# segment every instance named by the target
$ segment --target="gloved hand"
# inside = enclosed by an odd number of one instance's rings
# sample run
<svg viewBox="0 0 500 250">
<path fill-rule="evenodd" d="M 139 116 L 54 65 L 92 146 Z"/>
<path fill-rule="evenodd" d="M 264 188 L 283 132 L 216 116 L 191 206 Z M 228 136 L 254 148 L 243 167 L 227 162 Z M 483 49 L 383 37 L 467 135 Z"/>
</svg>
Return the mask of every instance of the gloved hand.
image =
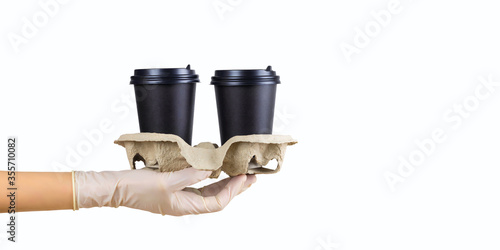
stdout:
<svg viewBox="0 0 500 250">
<path fill-rule="evenodd" d="M 197 214 L 221 211 L 237 195 L 252 185 L 256 180 L 255 175 L 241 175 L 225 179 L 207 186 L 200 189 L 185 188 L 211 176 L 211 171 L 201 171 L 191 167 L 175 172 L 159 172 L 148 169 L 95 172 L 91 172 L 75 171 L 75 189 L 77 208 L 84 208 L 108 206 L 113 207 L 123 206 L 158 213 L 178 216 L 190 214 Z"/>
</svg>

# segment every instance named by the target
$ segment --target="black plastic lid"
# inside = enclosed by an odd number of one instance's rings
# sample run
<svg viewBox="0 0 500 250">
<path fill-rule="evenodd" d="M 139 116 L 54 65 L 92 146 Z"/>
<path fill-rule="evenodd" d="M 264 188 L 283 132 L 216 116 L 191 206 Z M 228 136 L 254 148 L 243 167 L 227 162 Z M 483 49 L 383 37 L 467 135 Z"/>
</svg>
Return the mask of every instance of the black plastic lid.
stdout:
<svg viewBox="0 0 500 250">
<path fill-rule="evenodd" d="M 276 72 L 272 70 L 272 66 L 268 66 L 265 70 L 261 69 L 241 70 L 216 70 L 211 82 L 212 85 L 224 85 L 228 86 L 249 85 L 280 84 L 280 77 L 276 75 Z"/>
<path fill-rule="evenodd" d="M 195 71 L 191 69 L 189 64 L 186 68 L 161 68 L 139 69 L 134 70 L 134 76 L 132 76 L 130 84 L 138 85 L 151 84 L 173 84 L 194 83 L 199 82 L 199 78 Z"/>
</svg>

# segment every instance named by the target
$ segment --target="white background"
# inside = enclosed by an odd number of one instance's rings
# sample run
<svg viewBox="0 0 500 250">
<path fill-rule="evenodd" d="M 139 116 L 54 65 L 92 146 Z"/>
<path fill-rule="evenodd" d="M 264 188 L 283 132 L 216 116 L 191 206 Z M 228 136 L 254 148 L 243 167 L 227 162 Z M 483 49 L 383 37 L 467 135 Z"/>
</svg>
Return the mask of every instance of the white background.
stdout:
<svg viewBox="0 0 500 250">
<path fill-rule="evenodd" d="M 135 68 L 192 66 L 202 78 L 197 88 L 193 144 L 205 141 L 219 142 L 215 96 L 209 82 L 215 69 L 273 67 L 281 77 L 276 106 L 275 133 L 292 135 L 300 143 L 288 149 L 282 171 L 275 175 L 259 176 L 256 184 L 232 201 L 224 211 L 215 214 L 181 217 L 162 216 L 128 208 L 96 208 L 77 211 L 28 212 L 19 215 L 18 244 L 6 243 L 6 214 L 0 215 L 0 249 L 34 249 L 42 246 L 54 249 L 95 249 L 114 247 L 125 249 L 339 249 L 347 250 L 382 249 L 500 249 L 500 209 L 500 87 L 494 87 L 492 93 L 482 90 L 488 96 L 478 101 L 475 90 L 481 85 L 480 77 L 500 82 L 499 4 L 494 1 L 457 1 L 401 0 L 396 12 L 382 25 L 372 23 L 377 20 L 371 13 L 388 9 L 389 0 L 366 1 L 301 1 L 227 0 L 180 1 L 73 1 L 63 4 L 44 22 L 44 8 L 36 1 L 3 1 L 0 5 L 0 76 L 2 89 L 0 93 L 2 163 L 6 158 L 6 136 L 19 136 L 19 164 L 22 171 L 119 170 L 128 168 L 124 149 L 112 143 L 120 134 L 139 132 L 130 76 Z M 114 125 L 81 161 L 70 166 L 65 159 L 85 138 L 84 131 L 96 130 L 104 119 Z M 398 173 L 399 157 L 418 156 L 420 151 L 414 140 L 427 140 L 437 128 L 446 138 L 419 161 L 413 172 Z M 22 35 L 25 19 L 39 18 L 38 32 L 16 47 L 8 38 Z M 364 33 L 368 24 L 372 36 L 348 60 L 341 49 Z M 444 120 L 444 116 L 459 117 L 452 108 L 465 102 L 470 109 L 461 119 L 461 124 Z M 406 181 L 396 183 L 394 191 L 385 178 L 388 173 L 396 174 Z M 222 13 L 213 5 L 231 8 Z"/>
</svg>

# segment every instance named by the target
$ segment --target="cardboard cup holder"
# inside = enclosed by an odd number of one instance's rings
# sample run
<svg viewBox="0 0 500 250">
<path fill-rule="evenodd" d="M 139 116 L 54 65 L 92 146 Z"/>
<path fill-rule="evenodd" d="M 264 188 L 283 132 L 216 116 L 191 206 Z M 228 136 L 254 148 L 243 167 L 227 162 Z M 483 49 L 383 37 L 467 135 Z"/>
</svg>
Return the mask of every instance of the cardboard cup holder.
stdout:
<svg viewBox="0 0 500 250">
<path fill-rule="evenodd" d="M 286 135 L 276 135 L 262 134 L 239 136 L 234 136 L 227 141 L 220 147 L 213 143 L 207 142 L 203 142 L 193 147 L 184 141 L 181 137 L 171 134 L 149 133 L 138 133 L 134 134 L 125 134 L 120 136 L 114 143 L 125 147 L 131 169 L 135 169 L 135 162 L 140 161 L 144 162 L 145 167 L 153 169 L 163 172 L 171 172 L 181 170 L 188 167 L 192 167 L 201 170 L 205 170 L 214 171 L 209 178 L 218 178 L 222 170 L 230 176 L 236 176 L 242 174 L 269 174 L 279 172 L 283 162 L 287 146 L 296 144 L 298 142 L 290 136 Z M 275 169 L 264 168 L 271 160 L 277 160 L 277 165 Z"/>
</svg>

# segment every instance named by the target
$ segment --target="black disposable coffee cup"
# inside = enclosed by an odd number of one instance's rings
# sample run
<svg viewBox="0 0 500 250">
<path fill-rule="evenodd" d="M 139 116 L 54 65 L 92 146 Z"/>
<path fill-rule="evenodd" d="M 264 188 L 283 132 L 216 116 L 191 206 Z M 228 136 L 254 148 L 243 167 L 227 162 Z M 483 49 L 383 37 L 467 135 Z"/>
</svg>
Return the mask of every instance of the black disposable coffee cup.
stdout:
<svg viewBox="0 0 500 250">
<path fill-rule="evenodd" d="M 177 135 L 191 145 L 194 111 L 196 83 L 199 82 L 199 76 L 188 66 L 185 68 L 164 68 L 136 69 L 131 79 L 130 84 L 134 85 L 136 100 L 140 129 L 141 132 L 149 132 L 171 134 Z"/>
<path fill-rule="evenodd" d="M 222 144 L 232 137 L 238 135 L 265 134 L 272 134 L 276 92 L 276 87 L 281 81 L 269 65 L 266 69 L 228 70 L 216 70 L 211 82 L 215 89 L 221 142 Z"/>
</svg>

